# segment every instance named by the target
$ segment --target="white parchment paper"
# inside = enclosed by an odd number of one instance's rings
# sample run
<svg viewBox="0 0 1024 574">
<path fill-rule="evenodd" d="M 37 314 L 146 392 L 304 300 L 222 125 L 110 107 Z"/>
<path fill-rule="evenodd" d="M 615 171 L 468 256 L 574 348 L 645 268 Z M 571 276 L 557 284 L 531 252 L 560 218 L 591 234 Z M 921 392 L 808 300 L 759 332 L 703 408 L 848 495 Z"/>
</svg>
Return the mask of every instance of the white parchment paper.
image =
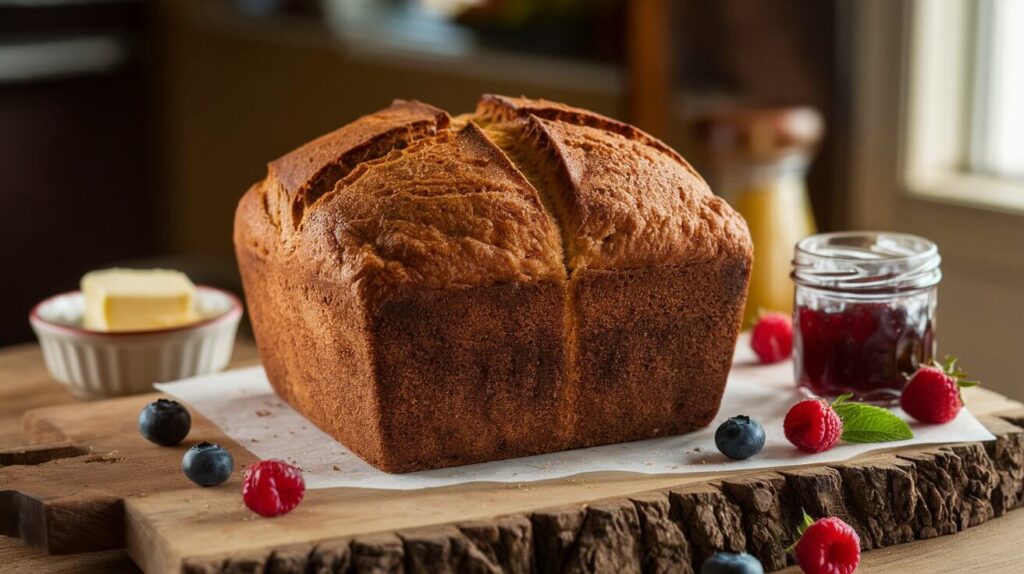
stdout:
<svg viewBox="0 0 1024 574">
<path fill-rule="evenodd" d="M 916 438 L 898 443 L 872 444 L 841 444 L 830 451 L 809 456 L 796 450 L 784 437 L 782 421 L 789 407 L 804 397 L 794 388 L 791 362 L 768 366 L 756 365 L 746 343 L 742 337 L 719 414 L 709 427 L 686 435 L 546 454 L 515 459 L 404 474 L 389 474 L 375 469 L 307 421 L 274 393 L 260 366 L 155 385 L 160 390 L 183 401 L 220 427 L 226 434 L 259 457 L 282 459 L 303 468 L 307 488 L 351 487 L 402 490 L 429 488 L 469 482 L 526 482 L 552 479 L 599 471 L 620 471 L 647 474 L 680 474 L 741 470 L 843 461 L 869 451 L 895 446 L 988 440 L 994 437 L 965 408 L 954 421 L 944 425 L 925 425 L 914 422 L 898 408 L 893 411 L 910 422 Z M 740 413 L 756 418 L 766 428 L 767 442 L 761 453 L 746 461 L 732 461 L 719 454 L 714 444 L 714 431 L 722 421 Z"/>
</svg>

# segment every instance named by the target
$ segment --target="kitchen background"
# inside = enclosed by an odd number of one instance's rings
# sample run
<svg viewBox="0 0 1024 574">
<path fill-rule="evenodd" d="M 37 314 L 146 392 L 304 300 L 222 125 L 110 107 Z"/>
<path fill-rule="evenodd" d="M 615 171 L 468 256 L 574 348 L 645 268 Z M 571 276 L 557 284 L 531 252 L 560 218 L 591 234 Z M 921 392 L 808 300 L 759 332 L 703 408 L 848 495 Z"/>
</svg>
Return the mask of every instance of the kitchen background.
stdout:
<svg viewBox="0 0 1024 574">
<path fill-rule="evenodd" d="M 814 156 L 804 190 L 759 179 L 760 192 L 797 198 L 747 207 L 746 216 L 765 231 L 756 256 L 778 276 L 788 274 L 789 237 L 809 230 L 802 198 L 808 198 L 818 230 L 883 228 L 917 233 L 936 240 L 945 259 L 939 311 L 940 353 L 956 353 L 975 376 L 995 390 L 1024 400 L 1022 339 L 1024 279 L 1024 70 L 1024 2 L 1005 0 L 241 0 L 172 1 L 0 0 L 0 240 L 4 281 L 0 285 L 0 345 L 32 341 L 26 313 L 37 300 L 75 287 L 84 271 L 112 264 L 179 267 L 197 281 L 239 289 L 230 239 L 234 204 L 251 183 L 263 177 L 266 162 L 397 97 L 419 99 L 454 112 L 472 110 L 480 93 L 526 94 L 586 107 L 636 124 L 681 150 L 735 204 L 748 188 L 730 175 L 787 158 Z M 766 132 L 770 149 L 755 148 Z M 817 115 L 823 118 L 824 132 L 815 129 Z"/>
</svg>

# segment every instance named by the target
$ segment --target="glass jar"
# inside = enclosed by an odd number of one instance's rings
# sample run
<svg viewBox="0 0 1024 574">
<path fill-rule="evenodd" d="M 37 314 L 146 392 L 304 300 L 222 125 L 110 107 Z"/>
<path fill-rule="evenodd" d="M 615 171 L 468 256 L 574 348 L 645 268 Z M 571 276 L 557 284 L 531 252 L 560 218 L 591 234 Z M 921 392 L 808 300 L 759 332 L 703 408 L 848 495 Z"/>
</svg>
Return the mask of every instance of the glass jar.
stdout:
<svg viewBox="0 0 1024 574">
<path fill-rule="evenodd" d="M 914 235 L 883 232 L 844 232 L 813 235 L 796 244 L 792 276 L 795 284 L 794 327 L 794 357 L 797 385 L 815 395 L 828 397 L 851 392 L 856 400 L 885 404 L 897 401 L 909 374 L 935 356 L 935 317 L 941 260 L 935 243 Z"/>
</svg>

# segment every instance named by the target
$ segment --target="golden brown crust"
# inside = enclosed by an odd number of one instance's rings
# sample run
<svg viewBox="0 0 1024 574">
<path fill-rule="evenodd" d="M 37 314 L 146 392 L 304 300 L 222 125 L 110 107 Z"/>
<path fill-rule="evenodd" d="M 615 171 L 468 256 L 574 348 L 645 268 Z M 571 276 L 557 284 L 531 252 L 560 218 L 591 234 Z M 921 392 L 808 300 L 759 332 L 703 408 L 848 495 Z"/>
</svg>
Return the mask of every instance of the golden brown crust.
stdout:
<svg viewBox="0 0 1024 574">
<path fill-rule="evenodd" d="M 741 219 L 698 178 L 663 153 L 642 143 L 599 129 L 530 117 L 529 133 L 538 140 L 537 148 L 555 155 L 562 184 L 551 190 L 561 196 L 560 202 L 564 207 L 569 267 L 574 270 L 583 268 L 622 269 L 667 265 L 680 265 L 711 260 L 724 251 L 749 251 L 749 238 Z"/>
<path fill-rule="evenodd" d="M 358 167 L 317 203 L 301 231 L 307 246 L 335 242 L 342 278 L 374 298 L 399 288 L 451 289 L 550 279 L 564 279 L 559 236 L 544 211 L 536 191 L 499 150 L 475 125 L 469 124 L 458 132 L 447 132 Z"/>
<path fill-rule="evenodd" d="M 391 472 L 448 466 L 689 431 L 707 424 L 718 408 L 739 326 L 752 254 L 745 224 L 674 151 L 635 128 L 587 111 L 545 101 L 485 95 L 475 116 L 460 116 L 450 124 L 446 113 L 422 104 L 399 104 L 341 129 L 329 142 L 300 148 L 244 196 L 236 213 L 235 244 L 257 340 L 270 381 L 285 400 L 364 459 Z M 319 169 L 301 167 L 307 156 Z"/>
<path fill-rule="evenodd" d="M 331 252 L 328 248 L 299 257 L 283 248 L 262 202 L 263 185 L 257 183 L 242 199 L 236 212 L 235 227 L 235 247 L 246 295 L 248 308 L 264 368 L 277 393 L 315 423 L 364 458 L 372 461 L 382 456 L 379 415 L 381 408 L 372 371 L 373 351 L 366 336 L 365 307 L 348 284 L 329 280 Z"/>
<path fill-rule="evenodd" d="M 713 259 L 725 250 L 750 257 L 752 247 L 745 223 L 722 199 L 712 194 L 704 180 L 680 157 L 661 142 L 631 126 L 590 112 L 551 102 L 489 95 L 481 99 L 477 113 L 487 120 L 498 124 L 519 124 L 523 138 L 529 139 L 530 163 L 551 172 L 547 191 L 563 226 L 568 268 L 624 269 L 664 265 L 681 265 Z"/>
<path fill-rule="evenodd" d="M 531 99 L 523 97 L 512 97 L 490 94 L 484 94 L 478 103 L 477 115 L 491 121 L 506 122 L 526 119 L 533 117 L 580 126 L 586 126 L 621 135 L 626 138 L 652 147 L 668 155 L 683 165 L 695 175 L 696 171 L 672 148 L 660 140 L 633 126 L 594 112 L 542 99 Z"/>
<path fill-rule="evenodd" d="M 305 209 L 323 194 L 333 188 L 336 182 L 360 164 L 406 146 L 412 142 L 432 135 L 449 126 L 449 115 L 441 109 L 416 101 L 395 100 L 390 107 L 362 117 L 343 127 L 310 142 L 268 164 L 268 181 L 275 192 L 273 201 L 277 203 L 278 218 L 289 230 L 299 226 Z"/>
</svg>

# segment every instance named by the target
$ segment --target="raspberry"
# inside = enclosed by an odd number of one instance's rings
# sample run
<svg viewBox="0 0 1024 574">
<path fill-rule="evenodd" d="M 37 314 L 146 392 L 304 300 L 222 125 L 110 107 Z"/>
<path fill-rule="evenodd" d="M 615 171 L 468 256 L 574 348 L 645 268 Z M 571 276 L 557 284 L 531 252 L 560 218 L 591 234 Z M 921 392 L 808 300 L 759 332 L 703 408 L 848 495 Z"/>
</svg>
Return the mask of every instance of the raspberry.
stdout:
<svg viewBox="0 0 1024 574">
<path fill-rule="evenodd" d="M 773 312 L 761 315 L 753 329 L 751 337 L 751 347 L 757 355 L 762 363 L 775 363 L 790 357 L 792 353 L 793 329 L 791 317 L 782 313 Z"/>
<path fill-rule="evenodd" d="M 263 460 L 249 466 L 244 473 L 242 494 L 244 502 L 249 509 L 265 517 L 272 517 L 287 513 L 294 509 L 303 499 L 305 486 L 300 469 L 279 460 Z"/>
<path fill-rule="evenodd" d="M 799 449 L 808 453 L 816 453 L 829 450 L 837 444 L 842 434 L 842 423 L 840 418 L 833 408 L 823 399 L 806 399 L 794 405 L 789 411 L 784 420 L 784 430 L 786 438 Z"/>
<path fill-rule="evenodd" d="M 826 517 L 818 520 L 809 525 L 795 545 L 794 552 L 800 568 L 807 574 L 849 574 L 855 571 L 860 561 L 860 540 L 855 530 L 837 517 Z"/>
<path fill-rule="evenodd" d="M 920 367 L 910 378 L 903 390 L 900 399 L 900 404 L 904 411 L 919 421 L 926 423 L 947 423 L 956 417 L 963 405 L 960 388 L 977 385 L 977 382 L 964 380 L 966 374 L 956 369 L 956 358 L 948 358 L 945 365 L 934 364 Z"/>
</svg>

